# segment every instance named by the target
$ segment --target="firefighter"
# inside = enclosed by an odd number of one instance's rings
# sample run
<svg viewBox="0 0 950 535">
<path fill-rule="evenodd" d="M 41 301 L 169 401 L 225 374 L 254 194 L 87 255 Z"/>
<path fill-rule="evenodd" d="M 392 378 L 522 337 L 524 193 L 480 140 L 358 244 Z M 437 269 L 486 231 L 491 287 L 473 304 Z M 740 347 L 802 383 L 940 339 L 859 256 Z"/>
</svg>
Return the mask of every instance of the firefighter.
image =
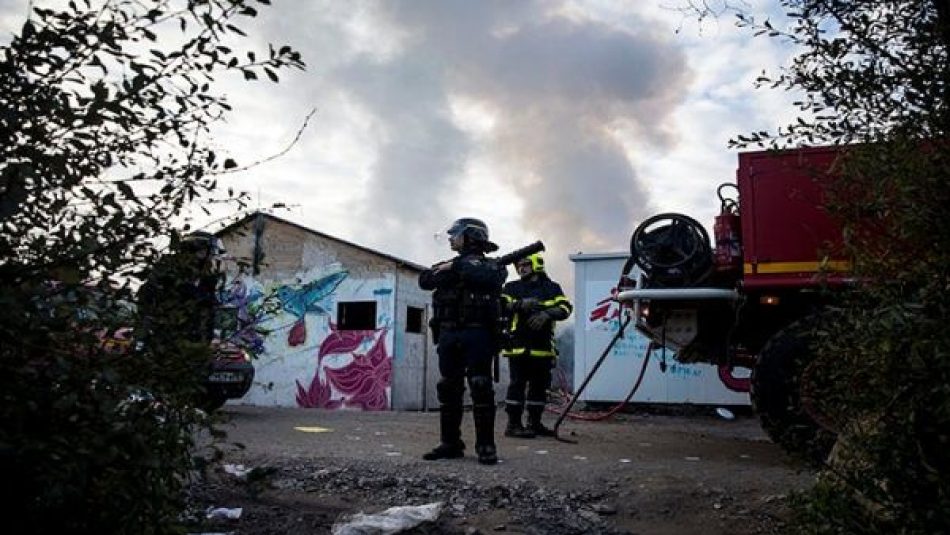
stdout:
<svg viewBox="0 0 950 535">
<path fill-rule="evenodd" d="M 495 403 L 492 376 L 492 363 L 499 350 L 496 326 L 499 320 L 501 289 L 507 274 L 505 268 L 484 256 L 498 248 L 489 238 L 488 229 L 483 221 L 472 218 L 463 218 L 455 221 L 448 231 L 450 246 L 459 255 L 448 261 L 439 263 L 420 274 L 419 285 L 423 290 L 433 290 L 433 316 L 430 325 L 437 348 L 441 378 L 437 385 L 437 393 L 440 404 L 440 444 L 422 457 L 427 460 L 462 458 L 465 447 L 460 430 L 463 411 L 464 380 L 468 380 L 473 406 L 472 411 L 475 429 L 475 450 L 480 464 L 497 464 L 497 452 L 494 440 Z"/>
<path fill-rule="evenodd" d="M 501 354 L 509 358 L 510 381 L 506 399 L 506 412 L 509 418 L 504 435 L 519 438 L 533 438 L 537 436 L 553 436 L 554 432 L 542 424 L 542 416 L 546 403 L 546 395 L 557 353 L 554 342 L 554 323 L 570 316 L 573 307 L 564 294 L 559 284 L 549 278 L 544 269 L 544 261 L 540 254 L 534 254 L 514 264 L 520 278 L 504 285 L 502 296 L 510 318 L 510 343 Z M 528 425 L 523 426 L 522 417 L 526 408 Z"/>
</svg>

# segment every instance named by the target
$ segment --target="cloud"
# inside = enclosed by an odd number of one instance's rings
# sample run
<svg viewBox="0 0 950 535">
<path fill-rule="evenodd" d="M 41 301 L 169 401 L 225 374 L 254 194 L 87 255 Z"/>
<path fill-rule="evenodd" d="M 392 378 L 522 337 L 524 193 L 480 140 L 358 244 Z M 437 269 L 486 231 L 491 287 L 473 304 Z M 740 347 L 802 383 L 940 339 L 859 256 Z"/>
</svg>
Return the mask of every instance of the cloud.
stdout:
<svg viewBox="0 0 950 535">
<path fill-rule="evenodd" d="M 398 230 L 398 239 L 411 243 L 447 225 L 445 215 L 450 208 L 442 203 L 444 198 L 462 177 L 470 146 L 469 138 L 453 123 L 448 95 L 437 69 L 405 57 L 393 61 L 379 62 L 365 57 L 361 57 L 335 70 L 331 76 L 348 98 L 357 102 L 373 117 L 377 130 L 375 151 L 370 169 L 370 178 L 363 194 L 355 224 L 363 233 L 371 234 L 381 229 Z"/>
<path fill-rule="evenodd" d="M 489 222 L 494 239 L 505 251 L 540 238 L 549 245 L 548 264 L 558 279 L 570 283 L 569 253 L 623 251 L 636 223 L 657 211 L 680 210 L 708 224 L 718 207 L 714 186 L 732 176 L 736 159 L 725 142 L 737 133 L 774 126 L 785 99 L 752 92 L 751 80 L 762 68 L 780 63 L 787 54 L 764 39 L 749 47 L 749 39 L 725 20 L 701 34 L 687 24 L 679 34 L 680 15 L 650 3 L 597 0 L 532 1 L 404 0 L 279 3 L 242 27 L 252 36 L 238 47 L 290 44 L 302 52 L 309 68 L 304 72 L 281 72 L 281 84 L 245 83 L 237 76 L 218 80 L 236 108 L 227 121 L 214 127 L 214 143 L 244 164 L 283 150 L 312 106 L 318 110 L 304 136 L 285 156 L 241 174 L 229 176 L 223 185 L 248 190 L 262 206 L 278 201 L 298 206 L 293 214 L 280 214 L 313 228 L 424 264 L 448 256 L 446 245 L 430 238 L 457 217 L 473 215 Z M 8 28 L 23 17 L 22 7 L 2 4 L 0 19 Z"/>
<path fill-rule="evenodd" d="M 621 130 L 642 140 L 642 145 L 660 151 L 676 143 L 668 118 L 684 97 L 690 78 L 683 51 L 658 35 L 648 21 L 631 20 L 623 29 L 600 21 L 567 15 L 550 2 L 471 2 L 457 1 L 370 3 L 377 35 L 388 34 L 386 53 L 365 49 L 326 72 L 325 83 L 372 117 L 375 129 L 373 156 L 357 228 L 395 229 L 390 248 L 422 256 L 433 246 L 416 238 L 444 228 L 453 218 L 476 213 L 492 224 L 507 210 L 520 210 L 521 232 L 509 234 L 541 237 L 564 264 L 570 252 L 615 249 L 627 241 L 631 222 L 652 212 L 646 188 L 636 173 L 637 160 L 653 158 L 653 152 L 630 153 L 617 136 Z M 459 195 L 469 180 L 496 180 L 495 188 L 515 197 L 491 199 L 492 206 L 477 205 Z M 488 127 L 476 132 L 460 121 L 452 106 L 460 100 L 473 105 Z M 471 164 L 476 159 L 487 163 L 495 176 L 471 175 Z"/>
</svg>

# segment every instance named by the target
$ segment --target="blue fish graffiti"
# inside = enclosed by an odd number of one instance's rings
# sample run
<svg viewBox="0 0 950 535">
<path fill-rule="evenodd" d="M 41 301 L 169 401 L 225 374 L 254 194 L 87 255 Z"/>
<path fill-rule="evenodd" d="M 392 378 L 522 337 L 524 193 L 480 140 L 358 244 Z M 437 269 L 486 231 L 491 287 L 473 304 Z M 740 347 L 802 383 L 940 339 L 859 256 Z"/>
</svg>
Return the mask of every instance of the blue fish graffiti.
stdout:
<svg viewBox="0 0 950 535">
<path fill-rule="evenodd" d="M 348 271 L 342 270 L 295 288 L 290 286 L 282 286 L 276 289 L 276 294 L 281 303 L 282 309 L 298 318 L 288 334 L 288 345 L 295 346 L 303 344 L 306 339 L 306 332 L 305 315 L 309 313 L 327 314 L 328 305 L 327 301 L 333 294 L 337 288 L 348 275 Z"/>
</svg>

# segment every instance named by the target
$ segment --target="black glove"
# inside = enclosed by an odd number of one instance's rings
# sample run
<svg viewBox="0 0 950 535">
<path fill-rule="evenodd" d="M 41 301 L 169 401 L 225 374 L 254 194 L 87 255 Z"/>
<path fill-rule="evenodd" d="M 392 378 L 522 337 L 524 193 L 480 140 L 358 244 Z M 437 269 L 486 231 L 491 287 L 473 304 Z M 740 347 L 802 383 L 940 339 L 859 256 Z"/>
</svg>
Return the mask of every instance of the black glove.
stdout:
<svg viewBox="0 0 950 535">
<path fill-rule="evenodd" d="M 533 314 L 528 318 L 527 323 L 528 327 L 533 330 L 539 330 L 543 328 L 550 320 L 548 313 L 544 309 Z"/>
<path fill-rule="evenodd" d="M 535 310 L 538 308 L 540 301 L 536 298 L 529 297 L 518 300 L 516 304 L 517 309 L 524 312 L 530 312 Z"/>
</svg>

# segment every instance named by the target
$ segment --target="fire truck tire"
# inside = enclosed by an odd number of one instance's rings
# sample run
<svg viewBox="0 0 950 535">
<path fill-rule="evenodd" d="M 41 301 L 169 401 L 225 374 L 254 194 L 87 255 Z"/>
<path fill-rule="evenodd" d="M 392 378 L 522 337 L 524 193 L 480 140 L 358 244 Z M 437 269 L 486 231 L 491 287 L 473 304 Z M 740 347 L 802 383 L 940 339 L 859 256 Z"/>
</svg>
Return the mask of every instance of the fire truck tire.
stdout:
<svg viewBox="0 0 950 535">
<path fill-rule="evenodd" d="M 762 426 L 771 439 L 792 455 L 813 462 L 819 463 L 825 460 L 835 441 L 835 434 L 824 429 L 808 414 L 802 404 L 801 393 L 801 377 L 806 368 L 814 359 L 811 348 L 810 331 L 816 319 L 807 318 L 785 328 L 774 335 L 760 352 L 751 376 L 750 398 L 754 409 L 761 419 Z"/>
</svg>

